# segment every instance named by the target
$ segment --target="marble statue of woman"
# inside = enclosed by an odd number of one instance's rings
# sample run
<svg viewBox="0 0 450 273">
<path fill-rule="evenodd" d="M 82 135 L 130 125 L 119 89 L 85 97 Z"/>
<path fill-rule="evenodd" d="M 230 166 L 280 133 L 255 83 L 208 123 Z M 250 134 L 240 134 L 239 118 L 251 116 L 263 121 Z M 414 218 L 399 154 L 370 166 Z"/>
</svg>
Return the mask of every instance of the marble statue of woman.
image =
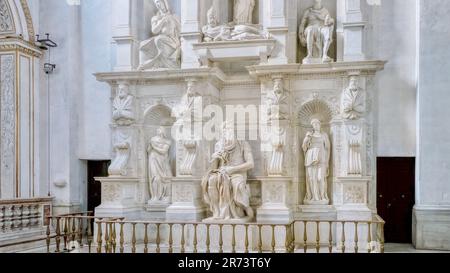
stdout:
<svg viewBox="0 0 450 273">
<path fill-rule="evenodd" d="M 230 221 L 247 222 L 252 220 L 254 213 L 250 205 L 250 191 L 247 182 L 247 172 L 254 168 L 254 161 L 250 146 L 246 141 L 237 141 L 233 128 L 230 123 L 225 123 L 223 127 L 222 138 L 215 146 L 215 152 L 212 156 L 211 166 L 209 171 L 204 177 L 202 181 L 202 188 L 205 203 L 208 205 L 213 217 L 205 221 L 219 221 L 223 220 Z"/>
<path fill-rule="evenodd" d="M 329 201 L 327 191 L 327 182 L 329 174 L 329 164 L 331 152 L 331 144 L 328 135 L 321 130 L 321 122 L 314 118 L 311 123 L 313 127 L 313 132 L 308 132 L 304 140 L 302 147 L 305 154 L 306 180 L 306 195 L 304 201 L 305 205 L 328 205 Z"/>
<path fill-rule="evenodd" d="M 139 70 L 157 69 L 166 68 L 180 68 L 181 48 L 180 33 L 181 29 L 181 25 L 179 20 L 176 15 L 173 15 L 170 10 L 167 0 L 153 0 L 159 12 L 151 19 L 152 32 L 155 36 L 141 43 L 140 48 L 140 65 Z"/>
<path fill-rule="evenodd" d="M 320 59 L 324 63 L 332 62 L 332 59 L 328 55 L 329 49 L 333 41 L 334 21 L 329 12 L 322 4 L 322 0 L 315 0 L 314 6 L 306 10 L 305 12 L 299 28 L 299 33 L 301 44 L 307 48 L 307 55 L 303 62 L 305 64 L 314 63 L 314 59 Z"/>
<path fill-rule="evenodd" d="M 131 145 L 131 144 L 127 136 L 121 136 L 121 140 L 118 140 L 116 144 L 114 144 L 114 147 L 115 157 L 110 166 L 109 167 L 108 172 L 110 176 L 126 176 L 127 174 L 127 167 L 130 155 Z"/>
<path fill-rule="evenodd" d="M 357 77 L 354 76 L 350 77 L 349 87 L 344 90 L 342 98 L 342 114 L 345 119 L 351 120 L 355 120 L 360 118 L 364 113 L 365 109 L 363 96 L 359 87 L 358 86 L 358 81 Z"/>
<path fill-rule="evenodd" d="M 157 130 L 157 135 L 151 139 L 147 149 L 148 155 L 148 172 L 149 186 L 151 202 L 168 202 L 170 192 L 169 191 L 169 186 L 170 180 L 173 176 L 171 169 L 169 157 L 169 152 L 171 145 L 171 140 L 166 137 L 163 126 Z"/>
<path fill-rule="evenodd" d="M 129 94 L 129 86 L 126 84 L 119 84 L 118 89 L 118 93 L 116 97 L 113 102 L 113 120 L 119 125 L 127 125 L 131 124 L 135 120 L 134 111 L 134 97 Z"/>
<path fill-rule="evenodd" d="M 234 24 L 239 25 L 251 25 L 253 20 L 253 12 L 256 4 L 256 0 L 234 0 L 234 14 L 233 18 Z"/>
</svg>

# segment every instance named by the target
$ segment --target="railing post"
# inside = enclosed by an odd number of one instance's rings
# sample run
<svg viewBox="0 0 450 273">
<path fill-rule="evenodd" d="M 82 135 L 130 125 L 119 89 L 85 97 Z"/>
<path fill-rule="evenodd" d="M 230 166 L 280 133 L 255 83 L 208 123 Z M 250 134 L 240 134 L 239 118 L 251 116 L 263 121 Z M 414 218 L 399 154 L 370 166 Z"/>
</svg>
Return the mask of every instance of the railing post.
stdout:
<svg viewBox="0 0 450 273">
<path fill-rule="evenodd" d="M 55 238 L 56 244 L 56 252 L 59 253 L 60 251 L 60 244 L 61 228 L 61 218 L 57 217 L 56 220 L 56 240 Z"/>
<path fill-rule="evenodd" d="M 102 253 L 102 225 L 100 221 L 98 222 L 97 223 L 98 228 L 97 239 L 97 253 Z"/>
<path fill-rule="evenodd" d="M 47 253 L 50 253 L 50 227 L 52 220 L 50 217 L 48 223 L 49 221 L 49 223 L 46 230 L 46 236 L 47 234 L 46 241 L 47 249 Z"/>
<path fill-rule="evenodd" d="M 148 223 L 145 223 L 144 226 L 144 253 L 147 254 L 148 252 L 148 245 L 149 241 L 148 236 Z"/>
<path fill-rule="evenodd" d="M 333 249 L 333 242 L 332 227 L 333 223 L 331 220 L 329 223 L 329 253 L 332 253 Z"/>
</svg>

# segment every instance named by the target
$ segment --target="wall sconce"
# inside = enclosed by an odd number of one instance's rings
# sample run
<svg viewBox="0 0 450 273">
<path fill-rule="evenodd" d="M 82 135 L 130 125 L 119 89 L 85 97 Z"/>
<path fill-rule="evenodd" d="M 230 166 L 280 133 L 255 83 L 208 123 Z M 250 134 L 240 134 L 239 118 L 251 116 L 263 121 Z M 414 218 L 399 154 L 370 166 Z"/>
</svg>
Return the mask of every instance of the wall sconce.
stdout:
<svg viewBox="0 0 450 273">
<path fill-rule="evenodd" d="M 55 64 L 47 63 L 45 63 L 44 66 L 44 72 L 47 74 L 53 73 L 54 69 L 55 71 L 56 66 Z"/>
</svg>

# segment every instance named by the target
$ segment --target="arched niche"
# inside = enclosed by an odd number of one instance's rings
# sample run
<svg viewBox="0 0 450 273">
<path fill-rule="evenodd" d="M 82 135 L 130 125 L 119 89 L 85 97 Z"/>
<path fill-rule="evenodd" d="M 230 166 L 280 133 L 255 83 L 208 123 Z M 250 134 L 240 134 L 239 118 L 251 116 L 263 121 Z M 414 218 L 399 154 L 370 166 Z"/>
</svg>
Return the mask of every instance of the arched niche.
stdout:
<svg viewBox="0 0 450 273">
<path fill-rule="evenodd" d="M 30 41 L 34 41 L 35 37 L 35 33 L 32 20 L 31 13 L 26 0 L 0 0 L 0 37 L 21 37 L 25 40 Z"/>
<path fill-rule="evenodd" d="M 301 183 L 299 195 L 300 197 L 300 201 L 302 204 L 305 196 L 306 179 L 305 155 L 301 146 L 308 132 L 312 131 L 312 127 L 311 122 L 313 119 L 317 119 L 321 121 L 322 131 L 328 134 L 332 146 L 331 124 L 333 120 L 333 113 L 332 109 L 326 101 L 316 98 L 303 104 L 298 110 L 297 119 L 298 119 L 296 133 L 296 137 L 300 147 L 300 151 L 298 157 L 299 167 L 299 180 Z M 328 195 L 331 204 L 333 197 L 332 193 L 333 191 L 332 186 L 333 162 L 333 157 L 332 155 L 329 163 L 330 169 L 328 180 Z M 334 150 L 331 146 L 331 152 Z"/>
<path fill-rule="evenodd" d="M 176 175 L 176 143 L 174 139 L 171 134 L 172 128 L 174 124 L 175 120 L 172 116 L 172 110 L 169 106 L 162 104 L 157 104 L 150 107 L 144 112 L 143 127 L 143 145 L 145 146 L 140 149 L 145 152 L 146 157 L 145 163 L 146 177 L 147 179 L 148 158 L 147 149 L 150 142 L 151 138 L 155 136 L 158 128 L 163 127 L 168 138 L 172 140 L 171 148 L 169 152 L 170 162 L 171 160 L 172 173 Z"/>
<path fill-rule="evenodd" d="M 298 115 L 299 124 L 303 127 L 312 128 L 310 123 L 312 119 L 319 119 L 323 125 L 329 126 L 330 123 L 333 118 L 333 112 L 330 107 L 325 101 L 318 99 L 314 99 L 311 101 L 307 102 L 301 106 Z"/>
</svg>

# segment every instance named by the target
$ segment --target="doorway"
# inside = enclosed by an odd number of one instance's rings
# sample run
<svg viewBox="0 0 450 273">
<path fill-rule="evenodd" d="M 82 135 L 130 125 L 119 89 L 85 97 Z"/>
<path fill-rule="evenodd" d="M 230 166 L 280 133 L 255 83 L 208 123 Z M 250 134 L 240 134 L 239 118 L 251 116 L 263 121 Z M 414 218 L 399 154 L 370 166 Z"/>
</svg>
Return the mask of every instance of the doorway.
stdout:
<svg viewBox="0 0 450 273">
<path fill-rule="evenodd" d="M 378 214 L 386 221 L 385 230 L 385 241 L 388 243 L 397 243 L 412 244 L 412 217 L 415 200 L 415 158 L 377 158 L 377 202 Z"/>
<path fill-rule="evenodd" d="M 87 180 L 88 182 L 88 211 L 95 211 L 95 208 L 101 205 L 101 183 L 95 180 L 95 177 L 108 177 L 108 169 L 111 161 L 88 161 L 88 176 Z"/>
</svg>

